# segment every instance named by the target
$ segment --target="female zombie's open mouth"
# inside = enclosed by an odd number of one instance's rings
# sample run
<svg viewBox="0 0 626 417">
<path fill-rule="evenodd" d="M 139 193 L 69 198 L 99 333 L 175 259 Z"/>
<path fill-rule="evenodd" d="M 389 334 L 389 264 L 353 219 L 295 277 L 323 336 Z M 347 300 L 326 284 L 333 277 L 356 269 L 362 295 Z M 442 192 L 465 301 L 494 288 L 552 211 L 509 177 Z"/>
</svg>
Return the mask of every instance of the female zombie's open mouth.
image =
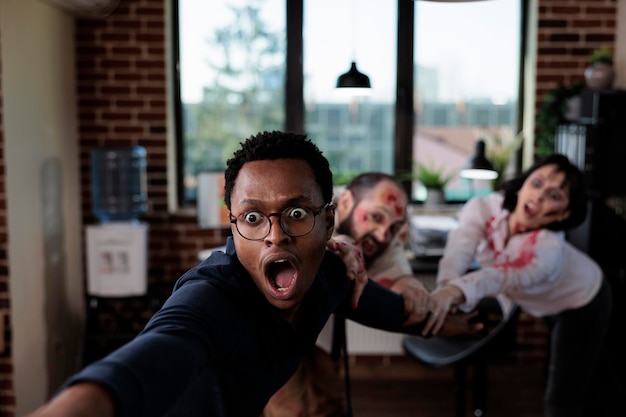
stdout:
<svg viewBox="0 0 626 417">
<path fill-rule="evenodd" d="M 270 284 L 270 290 L 273 296 L 279 298 L 288 298 L 293 294 L 297 277 L 297 272 L 295 267 L 287 260 L 279 260 L 269 264 L 266 271 L 266 275 Z"/>
<path fill-rule="evenodd" d="M 537 213 L 536 209 L 532 207 L 527 203 L 524 206 L 524 212 L 527 218 L 532 218 L 536 216 L 537 214 Z"/>
</svg>

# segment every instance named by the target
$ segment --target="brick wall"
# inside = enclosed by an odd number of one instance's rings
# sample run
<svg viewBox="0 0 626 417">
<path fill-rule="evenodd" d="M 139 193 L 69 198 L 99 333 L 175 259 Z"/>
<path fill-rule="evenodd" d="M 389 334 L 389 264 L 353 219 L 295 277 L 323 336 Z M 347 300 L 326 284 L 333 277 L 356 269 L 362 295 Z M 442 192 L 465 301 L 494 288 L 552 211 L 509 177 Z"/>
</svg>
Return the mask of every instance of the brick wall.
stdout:
<svg viewBox="0 0 626 417">
<path fill-rule="evenodd" d="M 537 46 L 538 50 L 537 67 L 537 100 L 541 101 L 545 93 L 561 82 L 567 85 L 574 81 L 583 79 L 583 71 L 589 64 L 589 58 L 593 48 L 604 47 L 615 49 L 617 0 L 539 0 Z"/>
<path fill-rule="evenodd" d="M 221 231 L 200 231 L 195 226 L 195 215 L 188 213 L 173 215 L 167 211 L 167 153 L 166 132 L 173 127 L 166 124 L 166 89 L 165 0 L 122 0 L 114 13 L 104 20 L 79 20 L 76 27 L 77 83 L 79 102 L 79 129 L 83 219 L 85 224 L 95 223 L 91 202 L 91 177 L 90 152 L 96 146 L 125 146 L 138 145 L 146 148 L 149 208 L 143 220 L 149 223 L 149 283 L 153 288 L 163 286 L 169 293 L 173 281 L 183 272 L 195 264 L 197 254 L 201 249 L 225 243 L 225 234 Z"/>
<path fill-rule="evenodd" d="M 166 61 L 165 0 L 122 0 L 118 8 L 105 19 L 79 19 L 76 24 L 77 86 L 78 91 L 80 158 L 83 221 L 85 225 L 97 223 L 92 211 L 90 152 L 97 146 L 144 146 L 147 152 L 147 176 L 149 207 L 142 220 L 149 224 L 148 278 L 149 292 L 153 297 L 149 302 L 101 300 L 95 313 L 99 317 L 89 317 L 101 332 L 114 334 L 122 329 L 141 329 L 155 306 L 159 305 L 170 294 L 175 280 L 185 271 L 197 264 L 197 253 L 203 249 L 224 244 L 227 232 L 220 230 L 197 230 L 195 214 L 188 212 L 174 214 L 168 213 L 167 166 L 167 152 L 166 133 L 171 127 L 166 124 Z M 86 345 L 88 359 L 115 347 L 121 340 L 107 342 L 90 336 Z"/>
<path fill-rule="evenodd" d="M 615 48 L 617 0 L 539 0 L 537 43 L 536 94 L 537 106 L 541 103 L 546 92 L 554 88 L 560 83 L 568 85 L 575 81 L 584 79 L 584 70 L 589 64 L 589 58 L 593 49 L 601 47 Z M 544 361 L 547 345 L 547 334 L 542 321 L 522 314 L 519 322 L 517 355 L 524 360 Z"/>
<path fill-rule="evenodd" d="M 150 224 L 149 245 L 149 283 L 151 290 L 163 299 L 169 294 L 173 283 L 178 276 L 196 263 L 196 255 L 201 249 L 222 244 L 226 235 L 225 230 L 201 231 L 195 227 L 195 216 L 191 213 L 171 215 L 167 210 L 167 155 L 166 132 L 174 127 L 166 125 L 166 93 L 165 0 L 121 0 L 119 8 L 105 20 L 78 20 L 76 33 L 82 188 L 82 202 L 85 225 L 95 222 L 91 208 L 89 154 L 94 147 L 106 145 L 141 145 L 147 149 L 149 212 L 142 218 Z M 540 0 L 538 34 L 537 101 L 541 100 L 544 93 L 560 82 L 568 82 L 581 78 L 591 50 L 599 46 L 614 47 L 616 0 Z M 516 354 L 522 359 L 541 360 L 545 358 L 546 333 L 541 321 L 522 315 L 519 330 L 519 346 Z M 137 321 L 145 320 L 145 314 L 137 313 Z"/>
</svg>

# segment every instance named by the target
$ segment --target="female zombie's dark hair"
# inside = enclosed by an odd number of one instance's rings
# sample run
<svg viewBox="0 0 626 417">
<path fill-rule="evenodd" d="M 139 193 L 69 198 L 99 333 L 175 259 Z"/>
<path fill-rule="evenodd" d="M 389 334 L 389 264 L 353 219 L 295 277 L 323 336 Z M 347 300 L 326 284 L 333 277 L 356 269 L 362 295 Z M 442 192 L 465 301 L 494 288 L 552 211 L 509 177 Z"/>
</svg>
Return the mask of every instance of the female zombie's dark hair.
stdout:
<svg viewBox="0 0 626 417">
<path fill-rule="evenodd" d="M 511 212 L 514 210 L 517 203 L 517 193 L 529 176 L 536 170 L 547 165 L 555 165 L 558 172 L 562 172 L 565 176 L 561 188 L 568 187 L 569 191 L 569 204 L 567 208 L 570 212 L 569 217 L 560 222 L 555 222 L 545 227 L 552 230 L 563 230 L 575 227 L 582 223 L 585 219 L 587 212 L 587 208 L 588 198 L 584 176 L 578 167 L 573 164 L 565 155 L 555 153 L 547 156 L 539 160 L 520 176 L 505 183 L 503 187 L 504 195 L 503 207 Z"/>
<path fill-rule="evenodd" d="M 316 182 L 319 186 L 325 203 L 331 202 L 333 189 L 332 176 L 328 161 L 316 145 L 305 136 L 307 135 L 277 131 L 269 132 L 265 131 L 252 136 L 240 143 L 241 148 L 235 152 L 232 158 L 227 161 L 227 167 L 225 171 L 225 177 L 224 198 L 226 206 L 230 211 L 231 205 L 231 196 L 236 179 L 243 165 L 248 162 L 257 161 L 283 159 L 301 159 L 307 162 L 313 170 Z M 299 175 L 295 171 L 292 175 Z"/>
</svg>

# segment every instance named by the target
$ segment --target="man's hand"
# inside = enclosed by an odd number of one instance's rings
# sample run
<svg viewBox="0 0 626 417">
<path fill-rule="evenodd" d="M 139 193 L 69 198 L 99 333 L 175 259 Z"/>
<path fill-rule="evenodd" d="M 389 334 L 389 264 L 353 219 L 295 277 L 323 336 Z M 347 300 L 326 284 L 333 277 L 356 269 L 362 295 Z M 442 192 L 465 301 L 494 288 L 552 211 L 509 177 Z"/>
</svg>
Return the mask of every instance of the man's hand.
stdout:
<svg viewBox="0 0 626 417">
<path fill-rule="evenodd" d="M 484 323 L 469 323 L 473 318 L 477 316 L 478 312 L 475 311 L 470 313 L 453 313 L 447 315 L 442 328 L 438 335 L 443 336 L 452 336 L 464 334 L 472 334 L 478 332 L 484 328 Z"/>
<path fill-rule="evenodd" d="M 405 276 L 396 280 L 390 288 L 390 290 L 401 295 L 404 302 L 404 312 L 406 318 L 404 324 L 406 326 L 422 322 L 426 318 L 430 308 L 429 303 L 430 297 L 428 291 L 418 279 L 412 276 Z"/>
<path fill-rule="evenodd" d="M 360 248 L 353 239 L 345 235 L 336 235 L 327 242 L 327 249 L 341 257 L 346 266 L 347 274 L 347 278 L 351 280 L 355 280 L 355 285 L 351 300 L 352 309 L 358 307 L 358 301 L 368 281 L 368 277 L 365 268 L 362 253 Z"/>
</svg>

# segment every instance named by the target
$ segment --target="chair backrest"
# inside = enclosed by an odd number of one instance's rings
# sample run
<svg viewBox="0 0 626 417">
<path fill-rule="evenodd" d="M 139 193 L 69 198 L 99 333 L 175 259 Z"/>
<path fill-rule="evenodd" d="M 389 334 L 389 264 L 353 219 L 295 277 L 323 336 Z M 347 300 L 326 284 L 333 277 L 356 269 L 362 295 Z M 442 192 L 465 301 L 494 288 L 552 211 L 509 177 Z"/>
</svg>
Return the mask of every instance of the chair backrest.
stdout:
<svg viewBox="0 0 626 417">
<path fill-rule="evenodd" d="M 468 348 L 461 352 L 464 358 L 469 358 L 479 353 L 489 355 L 495 352 L 504 350 L 505 347 L 513 344 L 513 340 L 516 323 L 521 310 L 519 306 L 513 304 L 508 312 L 502 318 L 495 327 L 482 337 L 476 339 L 475 343 L 471 344 Z"/>
<path fill-rule="evenodd" d="M 511 345 L 517 319 L 520 313 L 520 307 L 513 304 L 508 313 L 504 314 L 496 326 L 486 332 L 482 332 L 477 334 L 448 337 L 438 337 L 424 338 L 417 336 L 406 336 L 403 342 L 405 352 L 419 361 L 431 367 L 441 367 L 453 365 L 462 362 L 472 361 L 478 355 L 491 355 L 505 350 Z"/>
</svg>

